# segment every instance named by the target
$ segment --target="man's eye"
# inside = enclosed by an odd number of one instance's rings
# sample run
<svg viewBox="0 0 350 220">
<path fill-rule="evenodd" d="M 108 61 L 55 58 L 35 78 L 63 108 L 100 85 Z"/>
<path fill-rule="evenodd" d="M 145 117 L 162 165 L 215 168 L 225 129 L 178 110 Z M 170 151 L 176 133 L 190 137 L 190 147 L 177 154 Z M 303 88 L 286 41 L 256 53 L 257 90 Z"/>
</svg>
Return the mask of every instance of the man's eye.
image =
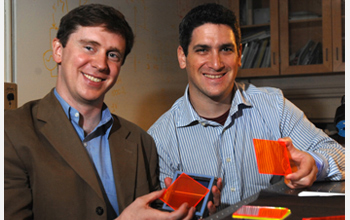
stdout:
<svg viewBox="0 0 350 220">
<path fill-rule="evenodd" d="M 85 46 L 85 49 L 89 51 L 92 51 L 94 49 L 90 46 Z"/>
<path fill-rule="evenodd" d="M 203 48 L 199 48 L 201 49 L 197 49 L 196 52 L 202 53 L 207 51 L 207 49 Z"/>
<path fill-rule="evenodd" d="M 221 49 L 226 52 L 232 52 L 234 50 L 231 48 L 227 48 L 229 47 Z"/>
<path fill-rule="evenodd" d="M 119 61 L 121 59 L 121 55 L 117 53 L 109 53 L 108 55 L 112 60 Z"/>
</svg>

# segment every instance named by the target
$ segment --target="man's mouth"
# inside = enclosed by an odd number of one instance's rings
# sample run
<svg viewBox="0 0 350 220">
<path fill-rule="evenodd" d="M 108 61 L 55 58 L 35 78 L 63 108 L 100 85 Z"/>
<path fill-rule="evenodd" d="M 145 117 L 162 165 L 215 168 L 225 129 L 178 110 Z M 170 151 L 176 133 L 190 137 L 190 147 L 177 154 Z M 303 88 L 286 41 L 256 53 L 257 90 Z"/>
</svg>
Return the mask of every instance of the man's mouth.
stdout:
<svg viewBox="0 0 350 220">
<path fill-rule="evenodd" d="M 94 82 L 101 82 L 102 80 L 103 79 L 92 77 L 94 76 L 88 75 L 84 73 L 84 76 L 90 80 Z"/>
<path fill-rule="evenodd" d="M 212 79 L 218 79 L 223 77 L 226 73 L 222 74 L 214 74 L 216 75 L 210 74 L 202 74 L 206 77 Z"/>
</svg>

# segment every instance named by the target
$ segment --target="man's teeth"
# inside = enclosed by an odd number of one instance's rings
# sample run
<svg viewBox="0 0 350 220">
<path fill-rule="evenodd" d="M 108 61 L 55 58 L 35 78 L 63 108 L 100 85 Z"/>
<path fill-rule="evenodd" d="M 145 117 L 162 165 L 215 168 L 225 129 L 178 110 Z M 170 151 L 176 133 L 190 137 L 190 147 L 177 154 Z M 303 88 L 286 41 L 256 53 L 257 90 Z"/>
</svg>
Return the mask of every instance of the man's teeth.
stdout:
<svg viewBox="0 0 350 220">
<path fill-rule="evenodd" d="M 85 74 L 84 75 L 85 77 L 94 82 L 101 82 L 102 80 L 98 78 L 96 78 L 92 76 Z"/>
<path fill-rule="evenodd" d="M 210 75 L 204 74 L 205 77 L 213 79 L 217 79 L 223 77 L 224 75 L 225 74 L 221 75 Z"/>
</svg>

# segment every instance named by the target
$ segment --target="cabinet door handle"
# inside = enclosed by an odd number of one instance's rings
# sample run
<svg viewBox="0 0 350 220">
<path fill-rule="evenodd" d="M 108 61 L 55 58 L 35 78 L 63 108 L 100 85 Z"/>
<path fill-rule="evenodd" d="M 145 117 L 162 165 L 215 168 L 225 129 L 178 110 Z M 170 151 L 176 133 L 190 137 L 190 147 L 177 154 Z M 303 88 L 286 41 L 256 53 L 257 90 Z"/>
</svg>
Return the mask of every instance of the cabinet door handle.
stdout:
<svg viewBox="0 0 350 220">
<path fill-rule="evenodd" d="M 276 65 L 275 58 L 275 52 L 273 52 L 273 65 Z"/>
</svg>

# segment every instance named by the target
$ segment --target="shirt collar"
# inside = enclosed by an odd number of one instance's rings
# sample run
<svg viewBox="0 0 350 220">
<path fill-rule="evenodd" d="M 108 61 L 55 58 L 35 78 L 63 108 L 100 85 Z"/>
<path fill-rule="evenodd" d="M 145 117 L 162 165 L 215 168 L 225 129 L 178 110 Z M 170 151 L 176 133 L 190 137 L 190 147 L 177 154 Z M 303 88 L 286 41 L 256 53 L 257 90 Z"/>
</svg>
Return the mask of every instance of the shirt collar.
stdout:
<svg viewBox="0 0 350 220">
<path fill-rule="evenodd" d="M 56 97 L 60 103 L 63 109 L 70 121 L 72 121 L 77 124 L 79 124 L 79 120 L 80 114 L 77 110 L 72 107 L 60 96 L 55 87 L 54 92 L 54 93 Z M 98 126 L 97 127 L 107 124 L 111 119 L 113 122 L 113 118 L 107 106 L 103 103 L 101 119 Z"/>
<path fill-rule="evenodd" d="M 194 109 L 189 99 L 189 85 L 187 85 L 185 91 L 185 93 L 183 97 L 183 106 L 179 106 L 180 110 L 181 108 L 182 110 L 180 113 L 179 121 L 178 119 L 177 122 L 176 121 L 178 127 L 186 126 L 196 121 L 200 121 L 201 118 L 200 117 Z"/>
<path fill-rule="evenodd" d="M 189 85 L 187 85 L 184 96 L 183 102 L 183 106 L 179 106 L 181 107 L 179 108 L 183 110 L 180 114 L 179 120 L 177 120 L 177 125 L 178 127 L 187 126 L 194 122 L 198 122 L 206 120 L 198 115 L 191 103 L 189 97 Z M 234 88 L 235 92 L 234 97 L 233 97 L 231 106 L 229 116 L 231 116 L 238 111 L 238 107 L 239 105 L 252 106 L 252 105 L 247 98 L 247 95 L 245 91 L 245 84 L 242 84 L 235 82 Z"/>
<path fill-rule="evenodd" d="M 246 84 L 235 82 L 234 88 L 235 92 L 235 94 L 232 101 L 230 113 L 231 116 L 236 112 L 238 111 L 238 106 L 242 105 L 247 106 L 252 106 L 251 102 L 249 101 L 247 92 L 246 91 Z"/>
</svg>

